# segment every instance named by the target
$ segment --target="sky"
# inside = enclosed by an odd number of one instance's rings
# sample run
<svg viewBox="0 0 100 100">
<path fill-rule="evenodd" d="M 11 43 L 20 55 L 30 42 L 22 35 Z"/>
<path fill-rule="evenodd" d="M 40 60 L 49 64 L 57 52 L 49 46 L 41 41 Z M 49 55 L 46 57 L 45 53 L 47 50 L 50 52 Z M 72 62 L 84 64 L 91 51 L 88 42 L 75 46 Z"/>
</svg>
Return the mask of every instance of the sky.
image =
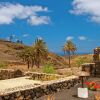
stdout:
<svg viewBox="0 0 100 100">
<path fill-rule="evenodd" d="M 22 40 L 24 44 L 28 45 L 32 45 L 34 42 L 36 38 L 41 38 L 47 43 L 49 50 L 49 51 L 56 52 L 56 53 L 63 52 L 62 49 L 63 46 L 67 40 L 72 40 L 76 46 L 77 48 L 77 52 L 88 53 L 92 52 L 94 48 L 100 46 L 100 0 L 0 0 L 0 38 L 3 39 L 7 39 L 7 41 L 12 34 L 13 38 L 13 41 L 20 40 Z"/>
</svg>

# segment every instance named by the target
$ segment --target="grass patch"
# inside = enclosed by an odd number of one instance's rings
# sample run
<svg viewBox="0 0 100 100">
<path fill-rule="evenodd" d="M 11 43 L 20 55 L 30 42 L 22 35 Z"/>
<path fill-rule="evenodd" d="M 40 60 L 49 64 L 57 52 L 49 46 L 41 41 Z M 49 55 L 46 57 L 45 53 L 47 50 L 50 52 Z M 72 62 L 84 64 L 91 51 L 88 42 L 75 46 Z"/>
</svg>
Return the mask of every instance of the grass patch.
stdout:
<svg viewBox="0 0 100 100">
<path fill-rule="evenodd" d="M 2 68 L 0 69 L 7 68 L 7 64 L 3 62 L 0 62 L 0 68 Z"/>
<path fill-rule="evenodd" d="M 54 67 L 53 65 L 49 63 L 50 64 L 46 64 L 43 68 L 43 73 L 52 74 L 56 73 L 55 72 Z"/>
</svg>

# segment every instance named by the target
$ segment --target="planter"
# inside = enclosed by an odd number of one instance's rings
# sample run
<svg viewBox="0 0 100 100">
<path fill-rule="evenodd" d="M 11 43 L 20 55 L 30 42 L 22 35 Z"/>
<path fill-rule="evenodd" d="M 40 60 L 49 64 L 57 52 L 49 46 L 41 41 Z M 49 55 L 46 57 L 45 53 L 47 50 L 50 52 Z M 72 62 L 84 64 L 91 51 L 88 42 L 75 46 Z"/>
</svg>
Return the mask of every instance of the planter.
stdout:
<svg viewBox="0 0 100 100">
<path fill-rule="evenodd" d="M 86 88 L 78 88 L 78 97 L 81 98 L 88 98 L 88 89 Z"/>
</svg>

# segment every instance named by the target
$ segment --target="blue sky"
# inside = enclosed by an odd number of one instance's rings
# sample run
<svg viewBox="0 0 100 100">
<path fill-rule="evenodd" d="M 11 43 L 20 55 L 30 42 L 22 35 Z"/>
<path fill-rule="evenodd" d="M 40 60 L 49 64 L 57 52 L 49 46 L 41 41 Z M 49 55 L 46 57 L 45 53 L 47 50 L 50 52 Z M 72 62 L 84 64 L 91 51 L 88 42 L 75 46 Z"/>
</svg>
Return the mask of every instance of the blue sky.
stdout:
<svg viewBox="0 0 100 100">
<path fill-rule="evenodd" d="M 66 41 L 71 39 L 76 45 L 78 50 L 77 52 L 85 52 L 83 53 L 92 52 L 93 50 L 93 48 L 100 46 L 100 0 L 0 0 L 0 38 L 7 39 L 11 35 L 13 35 L 14 38 L 13 41 L 16 41 L 17 39 L 22 40 L 25 44 L 30 45 L 32 45 L 37 37 L 42 37 L 45 41 L 47 44 L 50 51 L 55 52 L 62 52 L 62 47 Z"/>
</svg>

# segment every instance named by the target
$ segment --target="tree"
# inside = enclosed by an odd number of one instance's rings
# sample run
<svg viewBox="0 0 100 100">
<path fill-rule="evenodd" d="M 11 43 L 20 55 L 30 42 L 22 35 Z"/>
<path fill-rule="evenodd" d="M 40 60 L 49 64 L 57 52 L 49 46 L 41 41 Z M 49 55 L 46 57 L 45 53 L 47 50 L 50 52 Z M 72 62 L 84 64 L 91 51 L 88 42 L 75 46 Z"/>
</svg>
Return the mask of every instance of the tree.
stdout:
<svg viewBox="0 0 100 100">
<path fill-rule="evenodd" d="M 34 57 L 32 54 L 32 48 L 30 47 L 25 48 L 22 52 L 19 53 L 19 57 L 23 59 L 23 61 L 27 63 L 28 69 L 29 69 L 32 59 L 32 57 Z"/>
<path fill-rule="evenodd" d="M 23 41 L 18 39 L 17 38 L 16 43 L 24 44 L 23 43 Z"/>
<path fill-rule="evenodd" d="M 20 41 L 21 40 L 17 39 L 16 43 L 20 43 Z"/>
<path fill-rule="evenodd" d="M 74 43 L 70 40 L 68 40 L 65 44 L 63 48 L 63 50 L 65 55 L 68 55 L 69 63 L 69 67 L 71 67 L 71 63 L 70 62 L 72 53 L 73 55 L 74 53 L 77 49 Z"/>
<path fill-rule="evenodd" d="M 47 45 L 46 44 L 43 40 L 44 39 L 41 39 L 37 38 L 34 45 L 33 45 L 35 57 L 35 60 L 34 58 L 36 66 L 39 68 L 40 64 L 45 60 L 46 60 L 48 53 Z"/>
<path fill-rule="evenodd" d="M 21 53 L 20 51 L 19 57 L 23 59 L 23 61 L 27 63 L 28 67 L 28 70 L 31 64 L 32 69 L 35 64 L 39 69 L 40 64 L 45 61 L 48 55 L 48 50 L 45 42 L 41 39 L 36 39 L 35 44 L 34 42 L 33 46 L 25 48 Z"/>
</svg>

